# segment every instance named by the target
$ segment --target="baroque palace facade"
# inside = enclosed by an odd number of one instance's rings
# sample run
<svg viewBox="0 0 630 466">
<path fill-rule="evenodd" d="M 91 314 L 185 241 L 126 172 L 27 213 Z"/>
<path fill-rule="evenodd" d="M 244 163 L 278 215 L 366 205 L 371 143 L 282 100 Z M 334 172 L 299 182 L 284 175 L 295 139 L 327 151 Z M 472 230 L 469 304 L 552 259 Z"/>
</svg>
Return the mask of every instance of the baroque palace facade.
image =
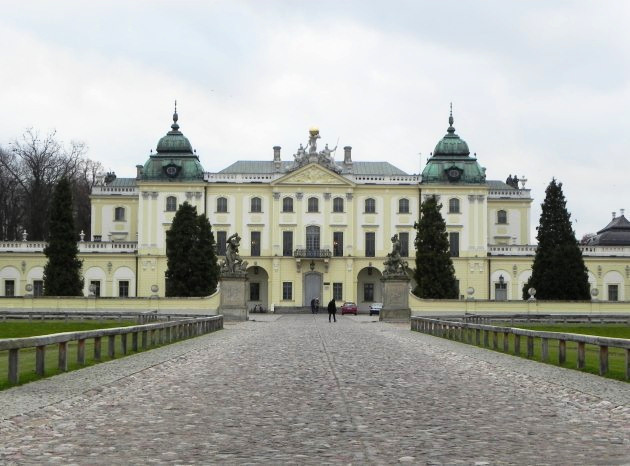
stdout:
<svg viewBox="0 0 630 466">
<path fill-rule="evenodd" d="M 374 301 L 382 301 L 382 265 L 392 247 L 391 238 L 397 233 L 410 266 L 415 266 L 414 222 L 418 217 L 420 202 L 430 196 L 438 196 L 446 223 L 461 299 L 520 300 L 522 287 L 530 275 L 535 248 L 530 237 L 532 197 L 525 180 L 509 177 L 506 182 L 489 180 L 464 141 L 455 132 L 451 114 L 447 133 L 439 142 L 420 175 L 409 175 L 388 162 L 354 162 L 351 146 L 343 147 L 343 160 L 334 161 L 335 149 L 319 143 L 319 129 L 311 128 L 306 145 L 301 145 L 289 160 L 282 160 L 280 146 L 274 147 L 271 161 L 238 161 L 217 173 L 206 173 L 188 139 L 180 131 L 176 112 L 169 132 L 159 140 L 156 150 L 144 165 L 138 165 L 136 178 L 103 177 L 91 192 L 92 238 L 80 238 L 79 247 L 85 281 L 84 293 L 105 297 L 164 296 L 166 263 L 165 236 L 179 205 L 186 201 L 210 218 L 220 257 L 225 251 L 226 239 L 236 232 L 241 236 L 240 255 L 248 262 L 249 306 L 302 307 L 316 297 L 324 304 L 330 299 L 354 301 L 364 310 Z M 630 223 L 621 213 L 582 248 L 595 298 L 602 300 L 625 300 L 630 292 Z M 40 295 L 43 289 L 44 243 L 27 241 L 26 233 L 22 241 L 0 242 L 0 296 Z"/>
</svg>

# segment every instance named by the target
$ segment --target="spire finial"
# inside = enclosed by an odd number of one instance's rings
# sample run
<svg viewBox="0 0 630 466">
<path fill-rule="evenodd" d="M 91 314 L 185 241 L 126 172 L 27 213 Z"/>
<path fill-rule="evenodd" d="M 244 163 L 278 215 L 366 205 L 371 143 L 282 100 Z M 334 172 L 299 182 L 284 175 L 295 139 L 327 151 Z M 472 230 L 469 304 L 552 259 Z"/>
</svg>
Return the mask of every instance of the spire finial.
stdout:
<svg viewBox="0 0 630 466">
<path fill-rule="evenodd" d="M 177 123 L 178 119 L 177 108 L 177 102 L 175 99 L 175 104 L 173 118 L 173 125 L 171 125 L 171 127 L 173 131 L 177 131 L 179 130 L 179 126 Z"/>
<path fill-rule="evenodd" d="M 452 112 L 452 101 L 450 104 L 449 127 L 447 130 L 450 133 L 454 133 L 455 131 L 455 130 L 453 126 L 454 120 Z"/>
</svg>

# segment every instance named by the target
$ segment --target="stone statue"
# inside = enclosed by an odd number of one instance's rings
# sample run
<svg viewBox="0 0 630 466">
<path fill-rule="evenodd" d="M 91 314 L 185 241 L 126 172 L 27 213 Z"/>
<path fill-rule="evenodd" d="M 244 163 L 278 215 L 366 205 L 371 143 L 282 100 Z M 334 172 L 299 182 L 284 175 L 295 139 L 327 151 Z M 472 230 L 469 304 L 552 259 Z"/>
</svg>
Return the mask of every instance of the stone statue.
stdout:
<svg viewBox="0 0 630 466">
<path fill-rule="evenodd" d="M 246 273 L 247 261 L 243 261 L 238 253 L 238 249 L 240 245 L 240 237 L 237 232 L 226 239 L 226 259 L 221 264 L 221 272 L 224 274 L 242 274 Z"/>
<path fill-rule="evenodd" d="M 401 244 L 397 234 L 396 234 L 391 238 L 392 244 L 392 252 L 387 255 L 388 259 L 384 262 L 385 268 L 383 272 L 383 277 L 392 277 L 407 276 L 406 271 L 408 263 L 402 259 L 400 254 L 401 250 Z"/>
<path fill-rule="evenodd" d="M 317 152 L 317 139 L 321 138 L 320 137 L 318 128 L 311 128 L 309 131 L 309 140 L 307 144 L 309 154 L 316 154 Z"/>
<path fill-rule="evenodd" d="M 306 152 L 302 144 L 300 142 L 300 145 L 298 149 L 296 154 L 294 154 L 294 158 L 296 161 L 300 161 L 305 158 Z"/>
</svg>

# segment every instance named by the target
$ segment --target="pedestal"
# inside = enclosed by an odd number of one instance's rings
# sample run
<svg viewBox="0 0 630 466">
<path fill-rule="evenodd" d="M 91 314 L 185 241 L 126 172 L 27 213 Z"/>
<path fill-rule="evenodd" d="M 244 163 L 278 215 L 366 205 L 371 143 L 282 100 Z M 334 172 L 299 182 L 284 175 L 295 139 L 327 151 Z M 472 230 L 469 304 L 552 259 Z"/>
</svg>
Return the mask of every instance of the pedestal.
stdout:
<svg viewBox="0 0 630 466">
<path fill-rule="evenodd" d="M 234 320 L 243 321 L 248 320 L 247 299 L 247 288 L 248 280 L 246 275 L 238 275 L 232 276 L 222 276 L 220 284 L 220 304 L 218 312 L 223 315 L 225 320 Z"/>
<path fill-rule="evenodd" d="M 408 301 L 409 295 L 409 284 L 410 280 L 406 277 L 386 277 L 381 279 L 383 286 L 383 307 L 380 312 L 379 321 L 408 321 L 411 314 Z"/>
</svg>

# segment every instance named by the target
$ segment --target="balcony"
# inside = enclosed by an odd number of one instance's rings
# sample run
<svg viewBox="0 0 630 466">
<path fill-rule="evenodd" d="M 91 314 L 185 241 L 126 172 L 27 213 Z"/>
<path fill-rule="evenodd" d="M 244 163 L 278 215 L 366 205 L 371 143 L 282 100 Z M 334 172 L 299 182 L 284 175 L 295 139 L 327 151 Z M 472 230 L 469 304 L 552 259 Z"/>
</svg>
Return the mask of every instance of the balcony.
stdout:
<svg viewBox="0 0 630 466">
<path fill-rule="evenodd" d="M 330 249 L 295 249 L 294 253 L 294 257 L 299 258 L 322 258 L 326 259 L 331 257 L 332 253 Z"/>
</svg>

